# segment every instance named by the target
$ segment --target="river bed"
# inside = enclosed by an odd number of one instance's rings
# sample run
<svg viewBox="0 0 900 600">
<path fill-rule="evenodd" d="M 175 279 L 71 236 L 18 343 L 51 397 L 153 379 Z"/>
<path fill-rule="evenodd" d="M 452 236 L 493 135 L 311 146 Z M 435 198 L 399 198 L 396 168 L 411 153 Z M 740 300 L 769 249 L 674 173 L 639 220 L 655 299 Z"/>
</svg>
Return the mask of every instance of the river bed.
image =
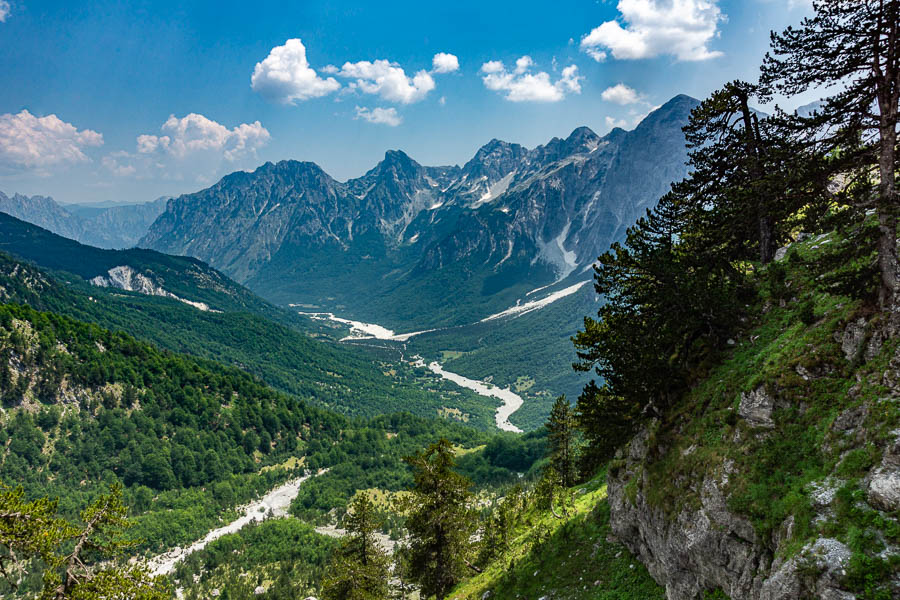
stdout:
<svg viewBox="0 0 900 600">
<path fill-rule="evenodd" d="M 468 378 L 462 375 L 445 370 L 438 362 L 431 362 L 426 368 L 444 379 L 471 390 L 482 396 L 502 400 L 502 405 L 497 408 L 495 416 L 496 424 L 499 430 L 521 433 L 521 429 L 512 424 L 509 419 L 524 403 L 523 399 L 509 388 L 500 388 L 492 384 Z M 297 312 L 314 319 L 331 321 L 351 326 L 351 335 L 341 340 L 362 340 L 369 339 L 388 340 L 405 342 L 411 337 L 431 330 L 399 334 L 378 324 L 368 323 L 341 318 L 329 312 Z M 417 356 L 413 358 L 415 364 L 426 367 L 424 360 Z M 490 320 L 505 315 L 494 315 L 484 320 Z M 578 284 L 574 290 L 584 284 Z M 572 292 L 565 290 L 563 292 L 567 294 Z M 530 306 L 527 310 L 536 310 Z"/>
<path fill-rule="evenodd" d="M 166 575 L 172 572 L 177 564 L 194 552 L 201 550 L 208 544 L 225 535 L 235 533 L 245 526 L 255 521 L 262 521 L 270 517 L 281 517 L 285 516 L 292 500 L 297 496 L 300 486 L 313 474 L 308 474 L 302 477 L 289 481 L 273 489 L 260 499 L 246 505 L 240 509 L 242 515 L 237 519 L 223 526 L 209 532 L 205 537 L 185 548 L 178 547 L 150 560 L 148 566 L 152 575 Z"/>
</svg>

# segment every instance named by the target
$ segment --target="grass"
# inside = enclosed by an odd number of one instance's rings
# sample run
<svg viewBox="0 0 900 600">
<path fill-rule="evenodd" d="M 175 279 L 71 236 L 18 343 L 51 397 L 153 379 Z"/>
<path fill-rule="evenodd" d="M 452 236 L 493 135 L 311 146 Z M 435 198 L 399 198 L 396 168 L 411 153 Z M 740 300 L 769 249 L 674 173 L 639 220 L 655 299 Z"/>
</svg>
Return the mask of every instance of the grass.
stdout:
<svg viewBox="0 0 900 600">
<path fill-rule="evenodd" d="M 620 544 L 610 540 L 609 511 L 604 473 L 582 486 L 572 488 L 575 495 L 574 507 L 566 520 L 557 519 L 548 511 L 529 508 L 523 518 L 523 524 L 516 530 L 509 548 L 487 566 L 482 573 L 464 582 L 448 597 L 457 600 L 480 600 L 488 590 L 496 600 L 539 597 L 617 600 L 648 600 L 665 598 L 664 590 L 653 581 L 645 567 Z"/>
<path fill-rule="evenodd" d="M 724 487 L 730 510 L 749 519 L 760 542 L 774 548 L 777 535 L 787 532 L 785 524 L 793 517 L 792 535 L 777 550 L 783 558 L 795 556 L 818 537 L 835 537 L 848 545 L 854 553 L 846 585 L 865 599 L 890 598 L 886 574 L 900 569 L 900 558 L 877 557 L 883 546 L 871 542 L 879 538 L 900 544 L 900 527 L 895 514 L 875 518 L 877 511 L 862 509 L 865 494 L 859 481 L 880 461 L 884 443 L 900 423 L 900 407 L 882 381 L 899 343 L 888 339 L 874 356 L 865 357 L 865 350 L 879 323 L 863 302 L 821 290 L 810 269 L 826 250 L 818 239 L 795 245 L 787 259 L 758 271 L 761 292 L 757 304 L 748 308 L 748 319 L 733 348 L 702 380 L 651 437 L 651 444 L 665 449 L 661 457 L 643 466 L 648 501 L 671 515 L 700 506 L 699 485 L 707 475 L 721 476 L 727 463 L 732 473 Z M 776 399 L 772 429 L 754 428 L 736 414 L 743 394 L 761 388 Z M 818 519 L 810 495 L 813 485 L 830 479 L 845 483 L 833 514 Z M 847 325 L 862 318 L 867 321 L 866 336 L 857 354 L 846 358 L 840 344 Z M 851 436 L 831 427 L 839 415 L 855 409 L 866 415 Z M 625 485 L 626 494 L 637 495 L 641 477 L 635 474 Z"/>
</svg>

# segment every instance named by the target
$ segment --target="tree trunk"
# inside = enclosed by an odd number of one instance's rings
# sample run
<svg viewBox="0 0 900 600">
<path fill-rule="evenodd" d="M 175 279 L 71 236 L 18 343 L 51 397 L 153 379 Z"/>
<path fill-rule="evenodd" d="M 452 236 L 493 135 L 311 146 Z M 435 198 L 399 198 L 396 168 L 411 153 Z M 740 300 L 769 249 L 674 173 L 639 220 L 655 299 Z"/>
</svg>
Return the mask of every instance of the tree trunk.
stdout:
<svg viewBox="0 0 900 600">
<path fill-rule="evenodd" d="M 748 155 L 752 158 L 751 173 L 756 182 L 763 178 L 763 172 L 761 152 L 761 141 L 759 132 L 758 121 L 749 108 L 749 95 L 742 91 L 738 91 L 738 96 L 745 137 L 745 143 Z M 756 201 L 756 207 L 759 229 L 759 244 L 760 260 L 763 265 L 768 264 L 774 257 L 775 248 L 774 231 L 774 220 L 769 213 L 765 198 L 757 196 Z"/>
<path fill-rule="evenodd" d="M 764 265 L 770 263 L 774 258 L 776 247 L 775 249 L 774 225 L 771 217 L 764 215 L 759 218 L 759 228 L 760 262 Z"/>
<path fill-rule="evenodd" d="M 879 294 L 879 302 L 882 310 L 889 310 L 893 308 L 898 285 L 897 224 L 897 208 L 894 166 L 897 137 L 895 126 L 890 124 L 881 128 L 879 167 L 880 181 L 876 203 L 879 223 L 878 262 L 881 279 Z"/>
</svg>

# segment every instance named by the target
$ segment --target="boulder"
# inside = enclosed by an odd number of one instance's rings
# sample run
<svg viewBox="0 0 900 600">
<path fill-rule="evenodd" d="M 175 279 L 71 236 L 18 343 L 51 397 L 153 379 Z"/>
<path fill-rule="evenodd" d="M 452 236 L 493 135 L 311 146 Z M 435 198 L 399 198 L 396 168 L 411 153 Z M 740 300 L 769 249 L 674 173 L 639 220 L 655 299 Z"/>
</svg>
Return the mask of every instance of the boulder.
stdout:
<svg viewBox="0 0 900 600">
<path fill-rule="evenodd" d="M 886 465 L 884 464 L 873 471 L 870 477 L 867 497 L 870 504 L 888 512 L 900 510 L 900 468 Z"/>
<path fill-rule="evenodd" d="M 835 333 L 835 338 L 841 345 L 841 349 L 848 361 L 853 359 L 857 355 L 866 339 L 866 322 L 864 318 L 861 318 L 848 324 L 844 330 L 843 334 Z"/>
<path fill-rule="evenodd" d="M 772 418 L 772 412 L 774 408 L 774 398 L 768 394 L 764 386 L 760 386 L 750 392 L 745 392 L 741 394 L 741 400 L 738 410 L 738 414 L 748 422 L 751 426 L 758 427 L 770 428 L 774 427 L 774 422 Z"/>
</svg>

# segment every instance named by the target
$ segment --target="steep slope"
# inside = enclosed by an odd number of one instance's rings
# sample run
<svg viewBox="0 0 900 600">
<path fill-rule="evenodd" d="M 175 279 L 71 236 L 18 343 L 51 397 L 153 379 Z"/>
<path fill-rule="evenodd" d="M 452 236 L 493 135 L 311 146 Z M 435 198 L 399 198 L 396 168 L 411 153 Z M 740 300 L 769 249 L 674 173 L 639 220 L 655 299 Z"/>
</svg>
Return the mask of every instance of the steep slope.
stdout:
<svg viewBox="0 0 900 600">
<path fill-rule="evenodd" d="M 611 535 L 607 499 L 607 487 L 601 475 L 565 493 L 572 499 L 568 506 L 568 511 L 557 518 L 546 504 L 541 502 L 539 493 L 526 494 L 521 500 L 508 493 L 495 508 L 509 502 L 518 503 L 511 530 L 506 536 L 508 540 L 487 562 L 482 571 L 458 586 L 449 597 L 462 600 L 540 598 L 557 598 L 611 600 L 662 600 L 665 596 L 664 590 L 654 582 L 643 565 L 617 540 Z"/>
<path fill-rule="evenodd" d="M 19 194 L 8 197 L 0 191 L 0 211 L 68 238 L 103 248 L 129 248 L 135 245 L 165 208 L 167 198 L 162 198 L 146 203 L 108 206 L 72 205 L 62 206 L 49 197 L 37 196 L 29 197 Z"/>
<path fill-rule="evenodd" d="M 762 272 L 762 294 L 728 356 L 663 420 L 650 422 L 609 465 L 609 495 L 612 530 L 644 563 L 672 600 L 698 598 L 715 590 L 732 599 L 786 600 L 795 598 L 890 599 L 900 595 L 900 383 L 898 339 L 891 334 L 895 316 L 875 313 L 862 302 L 836 293 L 818 272 L 823 264 L 846 266 L 849 242 L 836 234 L 825 234 L 795 245 L 786 256 Z"/>
<path fill-rule="evenodd" d="M 0 247 L 51 271 L 34 268 L 0 252 L 0 300 L 22 302 L 130 334 L 172 350 L 235 365 L 258 376 L 277 389 L 310 400 L 345 414 L 369 416 L 403 410 L 430 417 L 452 413 L 481 429 L 493 428 L 493 406 L 482 398 L 444 382 L 424 370 L 398 362 L 393 358 L 310 338 L 318 333 L 305 318 L 271 305 L 195 259 L 177 258 L 146 250 L 110 251 L 84 246 L 5 215 L 0 215 Z M 148 289 L 98 286 L 95 274 L 112 265 L 124 265 L 155 285 L 150 291 L 175 290 L 176 294 L 147 294 Z M 209 310 L 197 309 L 199 303 L 207 303 Z"/>
<path fill-rule="evenodd" d="M 250 292 L 196 259 L 170 256 L 154 251 L 140 249 L 114 250 L 95 248 L 58 235 L 0 212 L 0 249 L 48 269 L 66 271 L 98 286 L 115 288 L 157 296 L 172 297 L 190 303 L 203 310 L 248 310 L 260 312 L 276 310 Z"/>
<path fill-rule="evenodd" d="M 531 150 L 493 139 L 462 167 L 423 167 L 400 151 L 389 151 L 382 162 L 360 178 L 338 183 L 314 164 L 289 161 L 264 165 L 252 173 L 234 173 L 207 190 L 173 199 L 140 244 L 173 254 L 189 254 L 210 263 L 275 302 L 307 305 L 398 328 L 459 324 L 476 320 L 513 304 L 531 290 L 580 273 L 685 171 L 685 152 L 681 129 L 696 101 L 680 95 L 650 114 L 633 132 L 616 129 L 601 138 L 585 127 Z"/>
</svg>

